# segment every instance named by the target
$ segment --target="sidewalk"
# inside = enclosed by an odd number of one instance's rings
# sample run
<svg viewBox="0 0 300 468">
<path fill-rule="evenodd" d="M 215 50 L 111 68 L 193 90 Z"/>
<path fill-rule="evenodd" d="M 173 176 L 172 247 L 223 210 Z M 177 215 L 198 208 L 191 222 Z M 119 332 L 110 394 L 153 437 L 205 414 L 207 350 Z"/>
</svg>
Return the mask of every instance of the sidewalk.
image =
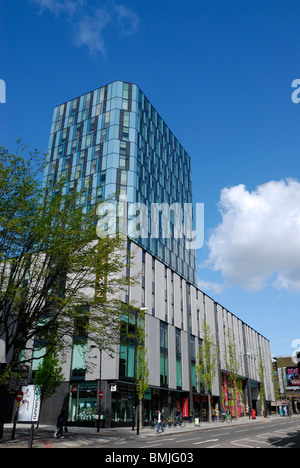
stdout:
<svg viewBox="0 0 300 468">
<path fill-rule="evenodd" d="M 149 427 L 143 428 L 138 437 L 136 434 L 136 427 L 134 432 L 131 427 L 117 428 L 105 429 L 107 428 L 101 428 L 98 434 L 95 428 L 75 427 L 72 426 L 68 428 L 68 432 L 65 437 L 64 441 L 69 441 L 74 447 L 96 439 L 98 443 L 102 442 L 111 442 L 117 440 L 133 439 L 137 437 L 142 438 L 156 437 L 156 430 Z M 234 419 L 231 423 L 227 422 L 216 422 L 212 423 L 202 422 L 200 426 L 196 426 L 188 422 L 185 428 L 177 427 L 172 428 L 168 427 L 164 430 L 166 434 L 177 434 L 196 431 L 211 430 L 217 428 L 222 428 L 239 425 L 258 424 L 262 424 L 278 420 L 287 419 L 282 417 L 275 415 L 271 417 L 265 418 L 260 417 L 255 420 L 249 419 L 247 416 L 236 421 Z M 4 430 L 3 437 L 0 441 L 0 448 L 27 448 L 28 444 L 31 426 L 27 424 L 17 424 L 16 431 L 15 440 L 11 441 L 12 424 L 4 424 Z M 48 425 L 43 425 L 34 431 L 34 447 L 40 446 L 44 448 L 59 440 L 54 438 L 54 433 L 56 430 L 56 426 Z"/>
</svg>

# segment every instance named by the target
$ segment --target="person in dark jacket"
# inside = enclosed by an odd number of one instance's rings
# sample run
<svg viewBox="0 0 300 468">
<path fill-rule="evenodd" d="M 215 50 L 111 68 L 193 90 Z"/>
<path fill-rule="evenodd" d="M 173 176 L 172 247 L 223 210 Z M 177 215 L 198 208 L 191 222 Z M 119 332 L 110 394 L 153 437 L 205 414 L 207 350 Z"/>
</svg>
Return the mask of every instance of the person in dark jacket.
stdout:
<svg viewBox="0 0 300 468">
<path fill-rule="evenodd" d="M 63 435 L 63 429 L 66 423 L 65 424 L 64 416 L 63 412 L 61 412 L 58 417 L 57 424 L 57 430 L 54 436 L 56 438 L 64 438 Z"/>
</svg>

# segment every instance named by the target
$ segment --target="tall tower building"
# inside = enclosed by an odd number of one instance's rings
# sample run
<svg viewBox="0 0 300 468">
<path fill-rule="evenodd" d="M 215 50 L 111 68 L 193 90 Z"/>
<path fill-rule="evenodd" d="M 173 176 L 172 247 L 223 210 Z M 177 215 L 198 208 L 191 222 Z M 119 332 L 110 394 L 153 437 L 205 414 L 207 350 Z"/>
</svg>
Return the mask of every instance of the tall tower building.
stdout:
<svg viewBox="0 0 300 468">
<path fill-rule="evenodd" d="M 126 203 L 127 213 L 129 245 L 135 258 L 133 264 L 125 270 L 127 275 L 141 275 L 141 281 L 129 288 L 122 300 L 135 304 L 135 309 L 146 308 L 145 321 L 147 356 L 149 369 L 149 387 L 144 398 L 144 423 L 149 424 L 159 408 L 168 417 L 174 417 L 179 410 L 183 418 L 207 418 L 209 395 L 197 373 L 197 358 L 204 339 L 203 322 L 207 323 L 212 330 L 218 355 L 218 368 L 212 388 L 211 402 L 214 408 L 236 410 L 239 416 L 248 415 L 252 405 L 259 407 L 259 392 L 260 378 L 254 356 L 264 353 L 266 366 L 264 383 L 266 400 L 272 402 L 273 394 L 270 367 L 271 358 L 269 341 L 211 298 L 197 288 L 195 251 L 189 242 L 194 225 L 192 202 L 191 164 L 190 157 L 137 85 L 117 81 L 57 106 L 54 111 L 49 144 L 48 159 L 43 182 L 45 188 L 49 190 L 55 180 L 64 177 L 68 180 L 66 190 L 83 189 L 82 202 L 86 209 L 110 198 L 118 209 Z M 65 380 L 54 397 L 46 404 L 41 423 L 48 424 L 56 423 L 57 412 L 64 408 L 67 421 L 73 424 L 93 425 L 100 410 L 105 417 L 105 427 L 132 425 L 136 403 L 135 363 L 137 358 L 136 346 L 125 332 L 136 328 L 133 310 L 133 321 L 124 318 L 119 344 L 113 358 L 95 347 L 89 339 L 71 342 L 63 364 Z M 228 334 L 233 331 L 240 366 L 238 385 L 234 389 L 228 366 Z M 132 221 L 138 218 L 142 223 L 133 224 L 137 229 L 131 229 Z M 104 396 L 100 403 L 99 394 L 100 386 Z"/>
<path fill-rule="evenodd" d="M 44 173 L 44 185 L 49 188 L 55 179 L 64 176 L 68 178 L 68 190 L 72 190 L 77 182 L 80 188 L 87 187 L 83 203 L 87 206 L 112 197 L 118 202 L 127 201 L 129 217 L 135 217 L 137 211 L 142 211 L 143 225 L 139 232 L 128 232 L 129 236 L 140 246 L 191 283 L 196 284 L 196 269 L 195 250 L 188 247 L 187 230 L 191 231 L 193 227 L 191 162 L 188 154 L 137 85 L 117 81 L 59 105 L 54 110 L 48 153 L 49 162 Z"/>
</svg>

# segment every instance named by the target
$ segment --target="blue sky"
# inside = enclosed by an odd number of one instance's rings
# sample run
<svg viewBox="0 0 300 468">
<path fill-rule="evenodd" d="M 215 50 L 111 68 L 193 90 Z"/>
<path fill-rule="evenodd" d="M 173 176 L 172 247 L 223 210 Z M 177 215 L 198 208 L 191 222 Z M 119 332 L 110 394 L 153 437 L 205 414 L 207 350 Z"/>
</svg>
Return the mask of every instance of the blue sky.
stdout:
<svg viewBox="0 0 300 468">
<path fill-rule="evenodd" d="M 291 355 L 293 340 L 300 339 L 299 317 L 300 269 L 300 202 L 299 162 L 300 148 L 300 105 L 292 102 L 292 81 L 300 78 L 300 3 L 295 0 L 130 0 L 16 0 L 3 2 L 0 22 L 1 46 L 0 50 L 1 70 L 0 78 L 6 81 L 6 104 L 0 104 L 0 142 L 14 152 L 16 138 L 22 137 L 24 143 L 43 152 L 47 150 L 53 107 L 79 95 L 118 79 L 137 83 L 192 157 L 194 201 L 205 204 L 205 245 L 198 253 L 199 283 L 203 290 L 221 304 L 271 340 L 272 353 Z"/>
</svg>

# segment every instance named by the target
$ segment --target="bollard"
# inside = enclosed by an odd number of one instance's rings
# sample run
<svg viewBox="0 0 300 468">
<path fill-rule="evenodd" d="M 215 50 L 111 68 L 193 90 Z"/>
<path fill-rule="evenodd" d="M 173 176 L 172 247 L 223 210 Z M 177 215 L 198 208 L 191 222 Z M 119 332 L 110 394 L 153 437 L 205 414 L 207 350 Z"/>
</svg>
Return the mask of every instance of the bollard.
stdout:
<svg viewBox="0 0 300 468">
<path fill-rule="evenodd" d="M 28 444 L 28 448 L 32 448 L 33 443 L 34 431 L 34 426 L 32 423 L 31 427 L 29 440 Z"/>
</svg>

